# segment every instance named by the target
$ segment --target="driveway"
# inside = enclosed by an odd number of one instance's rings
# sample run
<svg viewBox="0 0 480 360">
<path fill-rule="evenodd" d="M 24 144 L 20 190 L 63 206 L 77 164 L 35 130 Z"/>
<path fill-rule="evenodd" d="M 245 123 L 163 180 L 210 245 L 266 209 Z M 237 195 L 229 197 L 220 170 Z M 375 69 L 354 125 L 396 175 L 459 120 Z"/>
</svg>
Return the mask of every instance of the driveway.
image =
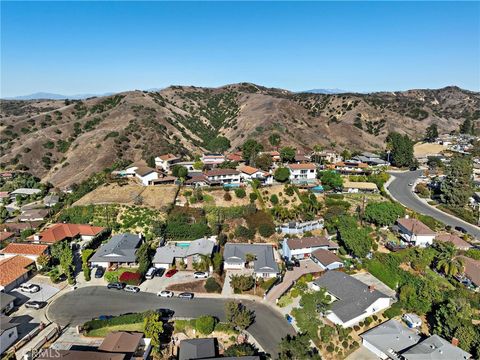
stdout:
<svg viewBox="0 0 480 360">
<path fill-rule="evenodd" d="M 234 289 L 230 286 L 231 276 L 235 275 L 244 276 L 253 276 L 253 269 L 243 269 L 241 270 L 226 270 L 225 275 L 225 280 L 223 285 L 222 292 L 221 291 L 222 296 L 227 297 L 233 295 L 234 295 Z"/>
<path fill-rule="evenodd" d="M 141 292 L 136 294 L 115 290 L 109 290 L 104 287 L 96 287 L 84 287 L 64 294 L 57 298 L 49 307 L 47 311 L 51 320 L 62 326 L 68 325 L 75 326 L 103 314 L 110 315 L 118 315 L 130 312 L 137 312 L 161 308 L 168 308 L 173 310 L 178 317 L 196 318 L 202 315 L 213 315 L 224 321 L 224 311 L 225 303 L 232 300 L 219 298 L 197 298 L 190 300 L 175 298 L 160 298 L 150 293 Z M 296 334 L 293 328 L 282 316 L 269 306 L 256 301 L 242 300 L 246 307 L 255 312 L 255 322 L 248 328 L 248 332 L 254 337 L 265 351 L 275 356 L 278 352 L 278 345 L 283 336 Z"/>
<path fill-rule="evenodd" d="M 276 303 L 276 300 L 280 298 L 295 282 L 297 280 L 304 274 L 320 272 L 323 271 L 319 265 L 318 265 L 310 259 L 300 260 L 300 267 L 296 267 L 291 271 L 286 271 L 282 282 L 274 287 L 266 296 L 267 301 L 272 303 Z"/>
<path fill-rule="evenodd" d="M 193 275 L 195 272 L 187 271 L 180 271 L 168 279 L 165 275 L 159 277 L 155 277 L 149 280 L 145 280 L 140 286 L 141 291 L 155 293 L 155 294 L 160 291 L 166 289 L 170 285 L 200 281 L 205 279 L 195 279 Z"/>
<path fill-rule="evenodd" d="M 20 291 L 19 288 L 14 289 L 9 293 L 17 298 L 15 305 L 22 305 L 26 302 L 31 300 L 34 301 L 47 301 L 61 290 L 53 285 L 49 284 L 44 281 L 43 277 L 38 277 L 36 276 L 32 278 L 26 283 L 31 284 L 35 284 L 40 286 L 40 291 L 33 293 L 29 293 Z"/>
<path fill-rule="evenodd" d="M 419 213 L 431 216 L 445 224 L 453 227 L 460 226 L 466 229 L 468 233 L 477 239 L 480 239 L 480 228 L 439 210 L 427 204 L 414 194 L 411 186 L 407 185 L 410 183 L 414 183 L 422 174 L 422 170 L 399 173 L 393 172 L 389 174 L 395 178 L 387 188 L 393 198 L 408 208 L 413 210 Z"/>
</svg>

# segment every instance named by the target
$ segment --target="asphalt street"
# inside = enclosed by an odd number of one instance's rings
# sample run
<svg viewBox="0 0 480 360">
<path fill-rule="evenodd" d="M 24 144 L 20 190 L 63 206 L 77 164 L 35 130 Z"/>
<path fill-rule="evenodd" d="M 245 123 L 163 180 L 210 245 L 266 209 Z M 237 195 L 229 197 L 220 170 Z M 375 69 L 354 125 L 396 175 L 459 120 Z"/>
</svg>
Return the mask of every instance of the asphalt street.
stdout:
<svg viewBox="0 0 480 360">
<path fill-rule="evenodd" d="M 449 215 L 430 206 L 419 199 L 413 192 L 413 188 L 409 184 L 414 183 L 422 174 L 423 170 L 415 170 L 417 171 L 412 171 L 400 173 L 389 173 L 396 178 L 388 186 L 389 192 L 393 198 L 408 208 L 425 215 L 429 215 L 447 225 L 449 225 L 453 228 L 457 226 L 460 226 L 466 229 L 468 233 L 480 241 L 480 228 L 465 222 L 459 219 Z"/>
<path fill-rule="evenodd" d="M 224 321 L 224 304 L 232 299 L 212 298 L 195 298 L 191 300 L 175 298 L 161 298 L 151 293 L 142 292 L 134 294 L 98 286 L 91 286 L 78 289 L 65 294 L 56 299 L 49 307 L 47 311 L 48 318 L 62 326 L 68 325 L 73 326 L 79 325 L 100 315 L 118 315 L 126 313 L 146 311 L 150 309 L 167 308 L 173 310 L 178 317 L 194 318 L 203 315 L 212 315 Z M 274 355 L 278 354 L 278 345 L 281 339 L 288 334 L 295 334 L 293 327 L 279 314 L 269 307 L 259 302 L 244 299 L 240 300 L 247 308 L 255 311 L 255 322 L 247 329 L 268 354 Z"/>
</svg>

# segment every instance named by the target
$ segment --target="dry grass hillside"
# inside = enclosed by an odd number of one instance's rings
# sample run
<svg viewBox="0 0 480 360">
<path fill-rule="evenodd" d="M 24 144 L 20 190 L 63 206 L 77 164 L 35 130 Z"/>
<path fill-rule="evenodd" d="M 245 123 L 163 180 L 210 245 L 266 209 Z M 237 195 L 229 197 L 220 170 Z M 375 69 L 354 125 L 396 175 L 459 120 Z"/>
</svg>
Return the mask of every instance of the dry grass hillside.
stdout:
<svg viewBox="0 0 480 360">
<path fill-rule="evenodd" d="M 293 93 L 279 89 L 271 89 L 247 83 L 243 83 L 216 88 L 205 88 L 172 86 L 158 92 L 132 91 L 105 97 L 95 97 L 80 101 L 19 101 L 1 100 L 0 119 L 0 167 L 4 169 L 25 169 L 57 186 L 63 186 L 80 181 L 120 160 L 134 161 L 169 151 L 189 157 L 205 149 L 214 151 L 220 149 L 218 135 L 230 139 L 231 149 L 239 146 L 249 137 L 257 138 L 268 147 L 268 137 L 273 131 L 281 135 L 281 145 L 292 145 L 309 149 L 318 144 L 344 149 L 374 150 L 381 148 L 388 131 L 405 132 L 417 139 L 431 123 L 436 123 L 442 132 L 455 130 L 466 117 L 476 120 L 480 117 L 480 94 L 452 87 L 435 90 L 413 90 L 405 92 L 386 93 L 325 95 L 321 94 Z"/>
</svg>

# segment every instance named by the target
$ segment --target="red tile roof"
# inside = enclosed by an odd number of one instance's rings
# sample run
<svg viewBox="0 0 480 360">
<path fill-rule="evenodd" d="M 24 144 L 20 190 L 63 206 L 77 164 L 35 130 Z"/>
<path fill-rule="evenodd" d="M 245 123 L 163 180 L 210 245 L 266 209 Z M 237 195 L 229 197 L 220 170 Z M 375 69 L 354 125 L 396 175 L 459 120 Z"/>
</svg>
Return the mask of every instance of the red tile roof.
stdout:
<svg viewBox="0 0 480 360">
<path fill-rule="evenodd" d="M 0 286 L 6 286 L 10 284 L 17 279 L 28 272 L 26 268 L 34 263 L 34 261 L 25 257 L 21 256 L 15 256 L 0 261 Z"/>
<path fill-rule="evenodd" d="M 174 155 L 170 153 L 162 155 L 160 155 L 159 158 L 164 161 L 173 160 L 173 159 L 177 159 L 177 156 Z"/>
<path fill-rule="evenodd" d="M 14 235 L 14 233 L 13 232 L 3 231 L 1 232 L 0 233 L 0 241 L 4 241 L 8 239 Z"/>
<path fill-rule="evenodd" d="M 303 164 L 290 164 L 289 163 L 288 168 L 295 170 L 312 170 L 316 169 L 316 165 L 312 163 L 305 163 Z"/>
<path fill-rule="evenodd" d="M 28 255 L 40 255 L 44 253 L 48 249 L 48 245 L 35 244 L 25 243 L 9 243 L 4 249 L 0 250 L 0 253 L 5 254 Z"/>
<path fill-rule="evenodd" d="M 239 169 L 241 173 L 242 172 L 245 173 L 249 175 L 251 175 L 257 172 L 262 172 L 262 170 L 249 166 L 244 166 Z"/>
<path fill-rule="evenodd" d="M 69 238 L 73 238 L 79 236 L 95 236 L 102 232 L 105 228 L 101 227 L 82 224 L 56 224 L 45 230 L 40 233 L 40 242 L 55 243 L 64 239 Z"/>
</svg>

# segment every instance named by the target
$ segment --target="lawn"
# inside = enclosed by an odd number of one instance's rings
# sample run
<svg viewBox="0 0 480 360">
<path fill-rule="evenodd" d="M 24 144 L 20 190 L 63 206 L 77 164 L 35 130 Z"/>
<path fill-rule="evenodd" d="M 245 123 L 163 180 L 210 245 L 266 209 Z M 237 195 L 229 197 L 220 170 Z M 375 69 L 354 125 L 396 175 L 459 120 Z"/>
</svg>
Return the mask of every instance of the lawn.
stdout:
<svg viewBox="0 0 480 360">
<path fill-rule="evenodd" d="M 86 333 L 86 336 L 93 337 L 104 337 L 109 333 L 113 331 L 124 331 L 143 332 L 144 328 L 143 327 L 143 321 L 138 323 L 124 324 L 108 326 L 103 327 L 96 329 L 91 330 Z"/>
</svg>

